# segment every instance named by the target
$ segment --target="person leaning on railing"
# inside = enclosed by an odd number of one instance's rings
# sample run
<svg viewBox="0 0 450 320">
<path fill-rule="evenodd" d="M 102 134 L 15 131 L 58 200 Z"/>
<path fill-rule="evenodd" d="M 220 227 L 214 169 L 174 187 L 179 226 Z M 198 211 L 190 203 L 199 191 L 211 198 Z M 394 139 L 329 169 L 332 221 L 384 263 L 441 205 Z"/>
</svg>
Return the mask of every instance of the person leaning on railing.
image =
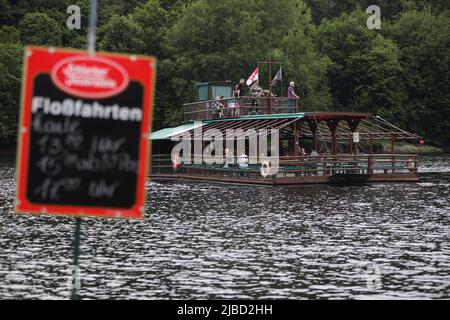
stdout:
<svg viewBox="0 0 450 320">
<path fill-rule="evenodd" d="M 232 95 L 234 98 L 234 108 L 235 106 L 234 115 L 235 117 L 239 117 L 241 112 L 241 106 L 243 106 L 243 103 L 241 99 L 241 96 L 245 96 L 247 88 L 246 89 L 245 79 L 241 77 L 239 83 L 235 85 L 234 89 L 233 90 Z"/>
<path fill-rule="evenodd" d="M 225 164 L 223 168 L 228 168 L 231 166 L 229 165 L 234 165 L 234 160 L 233 156 L 228 148 L 226 148 L 225 151 Z"/>
<path fill-rule="evenodd" d="M 257 105 L 258 99 L 260 98 L 263 91 L 262 87 L 259 85 L 259 81 L 257 80 L 255 80 L 251 86 L 250 88 L 250 92 L 253 99 L 252 100 L 252 109 L 256 107 Z M 258 111 L 256 110 L 250 110 L 253 111 Z"/>
<path fill-rule="evenodd" d="M 179 171 L 181 167 L 182 162 L 181 158 L 180 153 L 177 153 L 173 155 L 172 160 L 172 167 L 174 172 Z"/>
<path fill-rule="evenodd" d="M 287 97 L 288 101 L 288 113 L 292 113 L 296 110 L 296 106 L 298 102 L 299 98 L 299 96 L 295 94 L 295 88 L 294 90 L 295 84 L 294 82 L 290 82 L 288 89 Z"/>
<path fill-rule="evenodd" d="M 243 153 L 239 156 L 238 160 L 238 164 L 240 169 L 247 169 L 248 167 L 248 156 L 244 153 Z"/>
<path fill-rule="evenodd" d="M 217 96 L 216 95 L 215 101 L 212 103 L 211 104 L 212 114 L 213 118 L 222 118 L 224 115 L 224 105 L 222 102 L 223 97 Z"/>
<path fill-rule="evenodd" d="M 411 156 L 406 162 L 406 166 L 407 168 L 410 173 L 415 173 L 415 161 L 414 157 Z"/>
<path fill-rule="evenodd" d="M 226 110 L 227 117 L 239 117 L 240 113 L 240 106 L 238 98 L 234 97 L 231 98 L 226 100 L 226 102 L 227 112 Z"/>
<path fill-rule="evenodd" d="M 247 94 L 247 86 L 245 82 L 245 79 L 241 77 L 239 81 L 240 82 L 236 84 L 233 91 L 233 97 L 238 98 L 239 98 L 242 96 L 246 96 Z"/>
<path fill-rule="evenodd" d="M 311 150 L 308 156 L 306 157 L 305 162 L 306 175 L 308 176 L 313 175 L 317 175 L 317 162 L 319 158 L 319 155 L 316 150 Z"/>
</svg>

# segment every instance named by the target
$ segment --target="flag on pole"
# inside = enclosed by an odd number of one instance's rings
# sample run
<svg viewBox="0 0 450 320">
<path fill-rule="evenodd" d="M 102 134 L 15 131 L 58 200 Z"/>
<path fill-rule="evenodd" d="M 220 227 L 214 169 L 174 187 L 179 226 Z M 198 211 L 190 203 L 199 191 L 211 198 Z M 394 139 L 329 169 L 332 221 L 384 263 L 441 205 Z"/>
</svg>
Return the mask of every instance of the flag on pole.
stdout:
<svg viewBox="0 0 450 320">
<path fill-rule="evenodd" d="M 277 81 L 281 81 L 282 79 L 282 69 L 280 66 L 280 68 L 275 76 L 272 81 L 271 86 L 275 86 L 277 83 Z"/>
<path fill-rule="evenodd" d="M 250 76 L 247 80 L 246 82 L 247 86 L 249 86 L 255 81 L 259 79 L 258 68 L 259 67 L 257 67 Z"/>
</svg>

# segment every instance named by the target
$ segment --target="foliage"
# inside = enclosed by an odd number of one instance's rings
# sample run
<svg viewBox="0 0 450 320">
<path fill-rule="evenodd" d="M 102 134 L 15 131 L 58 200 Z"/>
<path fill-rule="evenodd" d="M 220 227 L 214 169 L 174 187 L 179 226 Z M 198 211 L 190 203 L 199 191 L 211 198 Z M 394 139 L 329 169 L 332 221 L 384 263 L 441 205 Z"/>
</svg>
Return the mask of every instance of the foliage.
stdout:
<svg viewBox="0 0 450 320">
<path fill-rule="evenodd" d="M 9 143 L 13 142 L 17 134 L 18 113 L 20 92 L 21 70 L 22 50 L 21 45 L 17 42 L 12 42 L 10 43 L 0 43 L 0 115 L 0 142 Z"/>
<path fill-rule="evenodd" d="M 338 110 L 348 110 L 374 113 L 382 116 L 401 125 L 405 124 L 405 111 L 403 107 L 405 100 L 405 94 L 401 79 L 401 69 L 399 61 L 400 52 L 396 44 L 391 40 L 385 38 L 379 33 L 366 27 L 367 15 L 360 11 L 355 11 L 350 14 L 344 14 L 334 20 L 324 21 L 319 27 L 316 38 L 320 51 L 330 57 L 333 62 L 328 74 L 331 91 L 334 98 L 334 108 Z"/>
<path fill-rule="evenodd" d="M 21 39 L 22 43 L 38 45 L 61 46 L 62 42 L 62 28 L 55 20 L 44 13 L 27 13 L 22 19 L 19 24 Z"/>
<path fill-rule="evenodd" d="M 248 77 L 258 62 L 270 58 L 283 63 L 283 84 L 274 88 L 275 93 L 284 95 L 289 81 L 297 82 L 297 91 L 306 110 L 351 110 L 376 113 L 407 129 L 418 133 L 437 144 L 449 145 L 450 137 L 450 18 L 450 2 L 445 0 L 287 0 L 276 2 L 268 0 L 133 0 L 126 1 L 100 0 L 97 30 L 97 49 L 158 56 L 157 92 L 155 96 L 154 129 L 177 124 L 182 120 L 182 103 L 195 100 L 194 83 L 202 81 L 225 80 L 238 81 L 239 77 Z M 32 44 L 85 48 L 88 17 L 88 0 L 0 0 L 0 142 L 15 142 L 19 104 L 21 70 L 23 45 Z M 364 9 L 373 4 L 381 6 L 382 30 L 369 30 L 366 26 L 367 14 Z M 67 7 L 72 4 L 80 6 L 82 15 L 82 30 L 70 30 L 66 27 Z M 260 75 L 262 87 L 268 88 L 268 69 L 261 66 Z M 278 70 L 274 67 L 272 75 Z"/>
<path fill-rule="evenodd" d="M 388 35 L 399 45 L 401 52 L 402 81 L 407 91 L 407 102 L 404 106 L 408 114 L 408 125 L 410 129 L 424 135 L 431 140 L 443 145 L 448 145 L 450 140 L 450 16 L 449 10 L 435 16 L 430 11 L 417 12 L 408 10 L 387 30 Z"/>
</svg>

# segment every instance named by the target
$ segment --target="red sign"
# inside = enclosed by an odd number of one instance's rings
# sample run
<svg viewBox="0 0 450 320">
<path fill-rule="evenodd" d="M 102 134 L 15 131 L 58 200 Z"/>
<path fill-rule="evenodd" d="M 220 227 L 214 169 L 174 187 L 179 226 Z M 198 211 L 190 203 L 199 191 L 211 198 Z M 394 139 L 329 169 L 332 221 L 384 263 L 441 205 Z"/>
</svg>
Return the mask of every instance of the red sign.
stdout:
<svg viewBox="0 0 450 320">
<path fill-rule="evenodd" d="M 16 210 L 23 213 L 44 213 L 82 216 L 87 215 L 105 217 L 139 218 L 143 216 L 145 201 L 145 189 L 149 152 L 149 139 L 156 67 L 156 59 L 151 57 L 109 54 L 96 52 L 94 56 L 84 51 L 34 47 L 26 47 L 20 120 Z"/>
</svg>

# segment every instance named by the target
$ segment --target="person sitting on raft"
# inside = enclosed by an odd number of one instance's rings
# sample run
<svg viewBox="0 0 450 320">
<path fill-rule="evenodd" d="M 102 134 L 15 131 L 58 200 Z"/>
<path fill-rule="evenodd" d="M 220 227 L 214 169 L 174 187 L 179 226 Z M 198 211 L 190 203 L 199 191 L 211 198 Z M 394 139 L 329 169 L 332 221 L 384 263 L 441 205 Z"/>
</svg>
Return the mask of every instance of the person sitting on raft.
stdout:
<svg viewBox="0 0 450 320">
<path fill-rule="evenodd" d="M 239 163 L 239 168 L 244 169 L 248 168 L 248 156 L 244 153 L 243 153 L 239 156 L 238 165 Z"/>
</svg>

